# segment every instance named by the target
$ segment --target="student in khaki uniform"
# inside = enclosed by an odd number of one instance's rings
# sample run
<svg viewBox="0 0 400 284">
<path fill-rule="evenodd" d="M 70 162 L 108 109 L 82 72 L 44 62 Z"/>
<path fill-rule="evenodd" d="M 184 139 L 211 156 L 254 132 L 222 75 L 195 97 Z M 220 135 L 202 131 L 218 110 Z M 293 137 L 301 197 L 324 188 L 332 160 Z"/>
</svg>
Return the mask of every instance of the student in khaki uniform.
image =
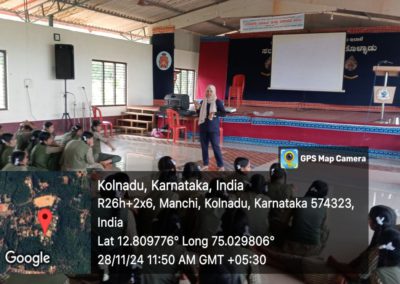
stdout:
<svg viewBox="0 0 400 284">
<path fill-rule="evenodd" d="M 11 133 L 4 133 L 0 138 L 0 145 L 1 145 L 0 149 L 1 153 L 0 160 L 0 169 L 1 169 L 7 164 L 10 162 L 10 157 L 15 148 L 16 144 L 16 139 L 15 139 L 13 134 Z"/>
<path fill-rule="evenodd" d="M 39 140 L 39 136 L 42 131 L 40 130 L 33 130 L 31 133 L 30 141 L 25 151 L 30 155 L 34 147 L 40 142 Z"/>
<path fill-rule="evenodd" d="M 28 156 L 26 152 L 22 151 L 13 151 L 11 155 L 11 163 L 9 163 L 1 170 L 4 171 L 28 171 Z"/>
<path fill-rule="evenodd" d="M 191 265 L 183 265 L 178 263 L 178 261 L 170 264 L 162 265 L 149 265 L 149 261 L 145 261 L 143 266 L 140 284 L 178 284 L 182 274 L 186 275 L 190 284 L 197 284 L 197 278 L 195 274 L 195 268 Z M 175 236 L 182 237 L 181 225 L 181 221 L 178 213 L 176 209 L 164 209 L 157 214 L 157 218 L 152 223 L 153 227 L 152 232 L 152 236 Z M 150 255 L 155 255 L 159 256 L 166 255 L 173 255 L 177 261 L 182 256 L 189 255 L 189 254 L 185 247 L 174 241 L 173 245 L 144 246 L 138 246 L 138 254 L 141 254 L 145 256 Z"/>
<path fill-rule="evenodd" d="M 266 183 L 265 177 L 259 174 L 256 174 L 251 177 L 251 186 L 245 191 L 237 194 L 241 199 L 246 200 L 250 206 L 250 209 L 247 213 L 249 226 L 251 234 L 255 236 L 264 236 L 268 234 L 269 230 L 269 216 L 270 208 L 254 208 L 254 200 L 259 199 L 267 201 L 271 199 L 266 195 L 265 196 L 267 181 Z"/>
<path fill-rule="evenodd" d="M 286 174 L 285 170 L 280 168 L 272 168 L 270 174 L 271 179 L 267 186 L 267 190 L 266 195 L 270 197 L 272 201 L 273 200 L 282 200 L 293 199 L 293 194 L 294 186 L 290 184 L 286 184 Z M 274 208 L 270 210 L 269 223 L 270 221 L 270 233 L 275 236 L 274 244 L 277 246 L 281 246 L 283 243 L 285 234 L 287 230 L 291 212 L 291 210 L 286 208 L 283 209 L 279 208 Z"/>
<path fill-rule="evenodd" d="M 35 145 L 32 150 L 30 158 L 31 160 L 31 165 L 36 168 L 42 170 L 59 170 L 59 162 L 61 154 L 63 150 L 63 147 L 54 146 L 54 140 L 50 133 L 42 131 L 39 135 L 39 144 Z"/>
<path fill-rule="evenodd" d="M 301 200 L 305 200 L 308 204 L 307 208 L 298 208 L 292 211 L 292 220 L 291 225 L 288 231 L 288 235 L 283 247 L 283 251 L 287 253 L 302 256 L 315 256 L 319 255 L 325 246 L 329 235 L 329 231 L 326 225 L 327 213 L 327 207 L 315 208 L 310 207 L 312 198 L 324 199 L 328 193 L 328 186 L 324 181 L 316 180 L 311 185 L 303 198 L 298 198 Z"/>
<path fill-rule="evenodd" d="M 28 146 L 30 141 L 31 133 L 33 131 L 34 127 L 33 123 L 28 121 L 25 121 L 21 123 L 19 128 L 17 132 L 16 133 L 16 140 L 17 138 L 16 149 L 18 150 L 25 151 Z"/>
<path fill-rule="evenodd" d="M 121 161 L 121 157 L 117 155 L 108 154 L 102 153 L 101 148 L 101 143 L 103 143 L 110 147 L 112 151 L 115 151 L 116 149 L 110 142 L 108 139 L 104 138 L 102 134 L 100 133 L 101 129 L 101 122 L 98 120 L 94 120 L 92 123 L 92 131 L 94 136 L 93 155 L 96 162 L 103 162 L 106 164 L 115 164 Z"/>
<path fill-rule="evenodd" d="M 258 266 L 251 264 L 245 264 L 241 265 L 237 264 L 231 264 L 227 261 L 230 257 L 234 258 L 238 255 L 246 255 L 250 258 L 256 256 L 248 247 L 240 246 L 217 246 L 210 246 L 205 252 L 205 254 L 215 255 L 219 254 L 224 256 L 224 263 L 220 265 L 206 265 L 200 266 L 199 279 L 199 284 L 229 284 L 233 283 L 238 284 L 261 284 L 262 282 Z M 222 234 L 224 238 L 239 237 L 243 237 L 250 236 L 248 218 L 244 209 L 227 209 L 223 215 L 221 222 Z"/>
<path fill-rule="evenodd" d="M 77 124 L 77 125 L 72 126 L 70 131 L 65 133 L 62 138 L 61 144 L 64 146 L 70 141 L 73 140 L 78 140 L 81 138 L 83 131 L 81 126 Z"/>
<path fill-rule="evenodd" d="M 68 143 L 65 148 L 60 162 L 61 166 L 61 170 L 66 171 L 85 171 L 90 168 L 102 170 L 105 169 L 101 163 L 96 163 L 94 159 L 92 149 L 94 141 L 93 140 L 93 133 L 86 131 L 82 135 L 81 140 L 73 140 Z"/>
</svg>

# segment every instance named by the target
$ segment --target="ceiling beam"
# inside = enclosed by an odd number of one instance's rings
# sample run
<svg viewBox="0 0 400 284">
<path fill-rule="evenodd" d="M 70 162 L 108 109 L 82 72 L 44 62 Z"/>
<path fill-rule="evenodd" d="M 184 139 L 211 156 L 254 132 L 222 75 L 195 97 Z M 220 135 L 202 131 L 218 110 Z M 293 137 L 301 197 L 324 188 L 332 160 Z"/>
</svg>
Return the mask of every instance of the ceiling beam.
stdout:
<svg viewBox="0 0 400 284">
<path fill-rule="evenodd" d="M 146 20 L 146 19 L 128 15 L 113 11 L 103 8 L 99 7 L 99 5 L 92 5 L 84 3 L 78 3 L 74 6 L 77 7 L 95 12 L 111 16 L 113 16 L 124 19 L 130 20 L 147 24 L 153 24 L 154 22 Z M 58 1 L 66 3 L 70 2 L 71 1 L 64 0 L 60 0 Z"/>
</svg>

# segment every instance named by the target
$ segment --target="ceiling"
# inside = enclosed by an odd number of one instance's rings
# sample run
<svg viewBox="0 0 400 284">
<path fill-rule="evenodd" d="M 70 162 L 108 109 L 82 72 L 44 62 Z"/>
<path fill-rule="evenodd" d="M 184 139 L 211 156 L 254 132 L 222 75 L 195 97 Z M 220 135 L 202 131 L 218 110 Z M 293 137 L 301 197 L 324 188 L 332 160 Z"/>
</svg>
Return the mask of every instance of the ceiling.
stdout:
<svg viewBox="0 0 400 284">
<path fill-rule="evenodd" d="M 45 21 L 84 28 L 93 31 L 109 32 L 121 35 L 128 39 L 150 37 L 152 28 L 163 26 L 173 26 L 177 29 L 184 29 L 202 35 L 216 35 L 235 32 L 240 29 L 240 18 L 290 14 L 297 13 L 305 13 L 305 30 L 312 30 L 338 28 L 400 25 L 400 1 L 386 0 L 355 0 L 349 1 L 341 0 L 219 0 L 0 0 L 0 13 L 19 17 L 22 21 L 30 22 Z"/>
</svg>

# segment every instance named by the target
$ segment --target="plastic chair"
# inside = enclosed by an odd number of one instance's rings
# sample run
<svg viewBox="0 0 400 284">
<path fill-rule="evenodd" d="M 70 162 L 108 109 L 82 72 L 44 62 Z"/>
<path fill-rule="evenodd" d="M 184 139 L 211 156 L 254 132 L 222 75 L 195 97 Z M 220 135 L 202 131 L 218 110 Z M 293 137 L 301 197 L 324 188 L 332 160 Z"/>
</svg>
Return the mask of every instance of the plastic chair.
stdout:
<svg viewBox="0 0 400 284">
<path fill-rule="evenodd" d="M 179 137 L 179 132 L 180 130 L 184 130 L 185 136 L 185 143 L 187 140 L 187 131 L 186 126 L 181 125 L 180 122 L 180 117 L 179 113 L 172 109 L 168 109 L 166 110 L 168 125 L 168 129 L 167 136 L 168 142 L 170 137 L 170 131 L 168 130 L 172 130 L 173 141 L 174 145 L 176 142 L 176 138 Z"/>
<path fill-rule="evenodd" d="M 231 107 L 231 99 L 236 101 L 236 106 L 237 108 L 242 104 L 243 94 L 245 86 L 245 75 L 241 74 L 238 74 L 233 77 L 233 81 L 232 84 L 229 89 L 228 104 L 229 107 Z"/>
<path fill-rule="evenodd" d="M 94 120 L 98 120 L 100 121 L 103 128 L 105 138 L 106 137 L 108 137 L 107 132 L 107 127 L 109 130 L 111 138 L 112 136 L 113 130 L 113 126 L 112 122 L 108 121 L 104 121 L 103 119 L 101 110 L 98 107 L 92 106 L 93 118 Z"/>
</svg>

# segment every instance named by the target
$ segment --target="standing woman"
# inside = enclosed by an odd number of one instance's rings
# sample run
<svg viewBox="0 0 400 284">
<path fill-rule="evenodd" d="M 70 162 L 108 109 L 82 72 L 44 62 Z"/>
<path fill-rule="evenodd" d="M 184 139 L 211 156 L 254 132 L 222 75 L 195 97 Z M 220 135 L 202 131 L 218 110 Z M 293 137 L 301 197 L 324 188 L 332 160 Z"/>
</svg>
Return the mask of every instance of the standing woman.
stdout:
<svg viewBox="0 0 400 284">
<path fill-rule="evenodd" d="M 225 116 L 225 110 L 223 104 L 221 100 L 217 99 L 216 90 L 215 85 L 208 85 L 206 89 L 206 98 L 202 102 L 200 106 L 196 101 L 195 104 L 196 110 L 199 110 L 199 121 L 200 141 L 202 150 L 203 164 L 203 169 L 208 169 L 209 164 L 208 147 L 210 141 L 211 143 L 217 163 L 218 169 L 223 171 L 224 169 L 223 159 L 219 143 L 220 137 L 220 122 L 219 117 Z"/>
</svg>

